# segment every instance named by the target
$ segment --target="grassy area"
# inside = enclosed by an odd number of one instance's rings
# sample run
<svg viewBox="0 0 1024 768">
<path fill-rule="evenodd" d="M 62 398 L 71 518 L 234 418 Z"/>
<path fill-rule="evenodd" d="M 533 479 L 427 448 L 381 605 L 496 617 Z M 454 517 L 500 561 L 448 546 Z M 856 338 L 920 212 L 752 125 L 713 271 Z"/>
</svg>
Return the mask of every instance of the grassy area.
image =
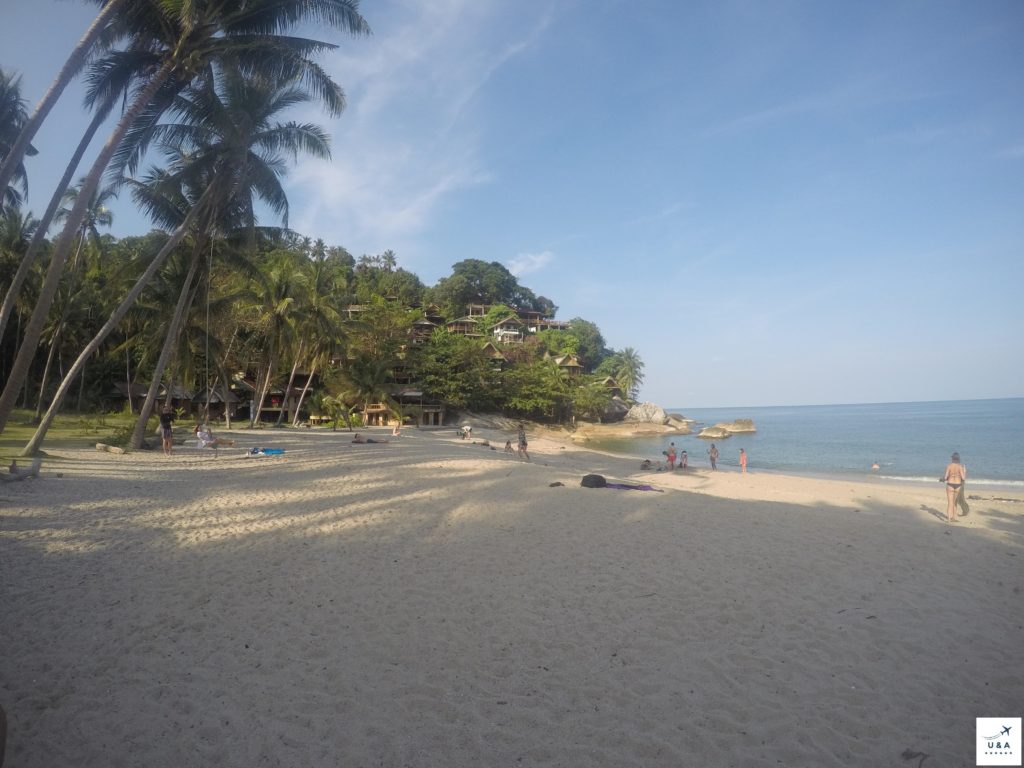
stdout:
<svg viewBox="0 0 1024 768">
<path fill-rule="evenodd" d="M 44 453 L 57 451 L 61 448 L 85 448 L 101 442 L 113 445 L 126 445 L 137 416 L 125 413 L 107 414 L 69 414 L 58 415 L 47 434 L 43 447 Z M 19 458 L 24 447 L 34 433 L 36 426 L 31 423 L 32 411 L 15 410 L 0 437 L 0 466 L 6 466 L 13 458 Z M 147 426 L 147 435 L 155 430 L 155 418 L 151 429 Z"/>
</svg>

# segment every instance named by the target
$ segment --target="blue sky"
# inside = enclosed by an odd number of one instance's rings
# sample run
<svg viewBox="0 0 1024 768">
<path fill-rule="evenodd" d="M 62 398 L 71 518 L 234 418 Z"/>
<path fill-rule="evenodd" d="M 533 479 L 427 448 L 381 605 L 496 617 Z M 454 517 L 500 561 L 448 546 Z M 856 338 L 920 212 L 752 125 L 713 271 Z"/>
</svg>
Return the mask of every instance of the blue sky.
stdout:
<svg viewBox="0 0 1024 768">
<path fill-rule="evenodd" d="M 1024 396 L 1024 313 L 1020 296 L 1024 266 L 1024 2 L 701 2 L 589 0 L 525 3 L 504 0 L 364 0 L 361 9 L 375 33 L 366 39 L 344 39 L 324 63 L 348 94 L 349 108 L 337 121 L 310 114 L 333 133 L 333 161 L 301 161 L 288 176 L 292 228 L 360 254 L 393 249 L 402 265 L 431 285 L 466 257 L 501 262 L 518 274 L 522 284 L 556 301 L 561 319 L 581 316 L 598 324 L 611 347 L 636 347 L 647 366 L 642 398 L 677 408 L 981 398 Z M 89 21 L 95 7 L 63 0 L 0 1 L 0 66 L 23 72 L 25 96 L 34 104 Z M 68 94 L 35 143 L 42 153 L 29 161 L 32 208 L 40 212 L 85 123 L 78 91 Z M 148 223 L 124 201 L 115 207 L 117 236 L 148 231 Z"/>
</svg>

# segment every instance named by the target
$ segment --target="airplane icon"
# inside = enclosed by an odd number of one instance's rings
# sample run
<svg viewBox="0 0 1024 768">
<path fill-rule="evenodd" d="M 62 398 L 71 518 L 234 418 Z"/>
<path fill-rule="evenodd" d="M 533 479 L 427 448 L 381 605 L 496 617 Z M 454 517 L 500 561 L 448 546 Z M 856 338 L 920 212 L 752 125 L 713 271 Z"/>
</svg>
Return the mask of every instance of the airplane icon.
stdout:
<svg viewBox="0 0 1024 768">
<path fill-rule="evenodd" d="M 1002 730 L 1000 735 L 1009 735 L 1010 729 L 1011 731 L 1011 726 L 1004 726 Z"/>
</svg>

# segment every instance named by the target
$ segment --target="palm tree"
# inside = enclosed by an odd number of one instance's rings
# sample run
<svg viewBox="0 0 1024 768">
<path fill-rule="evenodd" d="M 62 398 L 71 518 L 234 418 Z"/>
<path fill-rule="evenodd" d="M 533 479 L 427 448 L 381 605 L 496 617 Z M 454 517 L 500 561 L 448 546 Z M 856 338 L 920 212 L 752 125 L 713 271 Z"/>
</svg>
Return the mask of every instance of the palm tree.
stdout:
<svg viewBox="0 0 1024 768">
<path fill-rule="evenodd" d="M 136 185 L 136 199 L 162 221 L 181 217 L 183 203 L 189 195 L 186 188 L 216 184 L 222 187 L 194 238 L 193 263 L 181 290 L 149 391 L 132 438 L 132 447 L 140 447 L 156 390 L 192 299 L 192 282 L 215 228 L 229 231 L 236 226 L 254 227 L 253 198 L 259 198 L 287 221 L 287 200 L 278 178 L 284 167 L 282 150 L 296 157 L 302 150 L 323 158 L 329 157 L 328 138 L 317 125 L 273 122 L 275 116 L 290 107 L 311 99 L 310 94 L 294 86 L 276 88 L 230 75 L 218 80 L 211 75 L 202 88 L 195 88 L 177 100 L 174 110 L 180 121 L 154 127 L 142 144 L 158 139 L 166 152 L 175 156 L 175 174 L 157 176 L 165 190 L 170 184 L 171 196 Z M 222 186 L 230 180 L 231 188 Z"/>
<path fill-rule="evenodd" d="M 36 150 L 27 144 L 21 156 L 16 161 L 13 150 L 28 118 L 20 87 L 20 76 L 9 75 L 0 68 L 0 156 L 3 160 L 4 174 L 0 176 L 0 207 L 18 207 L 22 201 L 22 194 L 27 194 L 27 175 L 22 159 L 25 154 L 32 155 L 36 154 Z M 21 193 L 15 186 L 8 186 L 13 179 L 21 189 Z M 9 165 L 10 173 L 5 172 Z"/>
<path fill-rule="evenodd" d="M 308 289 L 308 279 L 291 252 L 277 252 L 276 256 L 268 262 L 256 286 L 256 300 L 249 309 L 259 320 L 261 345 L 265 352 L 263 381 L 256 393 L 255 407 L 250 416 L 250 427 L 259 423 L 263 407 L 281 356 L 285 350 L 297 340 L 297 326 L 303 309 L 304 297 Z"/>
<path fill-rule="evenodd" d="M 81 139 L 60 180 L 43 215 L 40 219 L 38 227 L 27 250 L 23 255 L 19 266 L 10 283 L 0 309 L 0 338 L 3 335 L 7 322 L 21 291 L 23 285 L 45 241 L 45 236 L 83 156 L 99 127 L 105 120 L 115 100 L 111 98 L 98 107 L 85 133 Z"/>
<path fill-rule="evenodd" d="M 614 377 L 616 381 L 630 399 L 636 400 L 640 387 L 644 379 L 643 369 L 644 365 L 637 351 L 630 346 L 618 353 Z"/>
<path fill-rule="evenodd" d="M 54 248 L 37 306 L 26 327 L 23 340 L 0 399 L 0 431 L 3 430 L 28 371 L 88 199 L 119 148 L 123 157 L 134 157 L 134 150 L 121 142 L 139 121 L 153 126 L 170 104 L 170 98 L 198 78 L 206 78 L 211 64 L 217 63 L 226 71 L 238 71 L 244 78 L 260 75 L 275 83 L 298 81 L 317 95 L 333 115 L 344 109 L 344 93 L 309 56 L 337 47 L 326 43 L 276 34 L 303 21 L 318 21 L 356 33 L 368 33 L 366 22 L 358 13 L 359 0 L 164 0 L 158 3 L 139 3 L 138 12 L 121 19 L 134 41 L 128 50 L 110 54 L 94 64 L 93 97 L 102 102 L 111 93 L 103 84 L 112 82 L 123 89 L 127 72 L 138 82 L 133 98 L 85 178 L 81 193 Z"/>
<path fill-rule="evenodd" d="M 75 47 L 53 83 L 30 117 L 26 117 L 7 149 L 5 158 L 0 166 L 0 189 L 5 189 L 12 179 L 24 173 L 22 164 L 25 155 L 34 156 L 35 152 L 30 143 L 36 132 L 67 85 L 81 70 L 96 41 L 119 12 L 127 0 L 107 0 L 102 10 Z"/>
</svg>

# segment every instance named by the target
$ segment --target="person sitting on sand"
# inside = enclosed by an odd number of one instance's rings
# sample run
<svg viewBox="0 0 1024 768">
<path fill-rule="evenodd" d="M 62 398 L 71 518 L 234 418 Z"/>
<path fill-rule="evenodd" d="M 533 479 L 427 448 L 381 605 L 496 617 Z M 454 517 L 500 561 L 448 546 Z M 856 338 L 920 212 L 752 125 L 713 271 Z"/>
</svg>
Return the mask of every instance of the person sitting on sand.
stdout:
<svg viewBox="0 0 1024 768">
<path fill-rule="evenodd" d="M 209 447 L 216 448 L 235 445 L 235 441 L 231 439 L 221 438 L 215 438 L 208 424 L 197 423 L 194 429 L 194 433 L 198 442 L 200 448 L 207 448 Z"/>
<path fill-rule="evenodd" d="M 353 438 L 352 442 L 356 444 L 371 444 L 386 443 L 389 441 L 382 439 L 378 440 L 378 439 L 364 437 L 357 433 Z"/>
<path fill-rule="evenodd" d="M 515 452 L 514 451 L 512 445 L 511 440 L 507 440 L 505 446 L 505 452 L 510 454 Z"/>
</svg>

